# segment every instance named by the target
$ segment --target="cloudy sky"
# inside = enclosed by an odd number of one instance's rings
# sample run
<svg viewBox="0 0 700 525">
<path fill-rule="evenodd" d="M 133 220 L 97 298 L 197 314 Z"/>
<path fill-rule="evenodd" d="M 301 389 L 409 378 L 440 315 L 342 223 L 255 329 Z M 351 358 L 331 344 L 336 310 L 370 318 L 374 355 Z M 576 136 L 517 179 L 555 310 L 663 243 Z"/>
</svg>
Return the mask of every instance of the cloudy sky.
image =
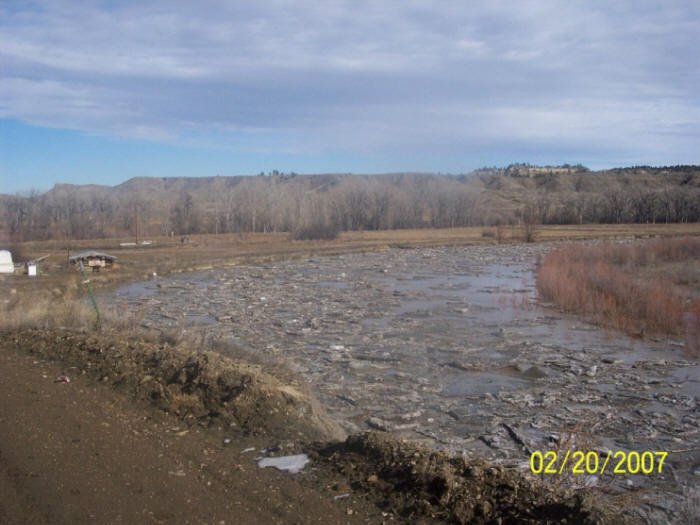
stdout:
<svg viewBox="0 0 700 525">
<path fill-rule="evenodd" d="M 2 0 L 0 4 L 0 193 L 49 188 L 56 182 L 116 184 L 134 176 L 231 175 L 275 170 L 305 173 L 414 171 L 465 172 L 478 167 L 523 162 L 552 164 L 579 162 L 594 168 L 642 164 L 700 163 L 700 61 L 697 40 L 700 21 L 700 1 L 574 1 L 298 0 L 160 1 Z"/>
</svg>

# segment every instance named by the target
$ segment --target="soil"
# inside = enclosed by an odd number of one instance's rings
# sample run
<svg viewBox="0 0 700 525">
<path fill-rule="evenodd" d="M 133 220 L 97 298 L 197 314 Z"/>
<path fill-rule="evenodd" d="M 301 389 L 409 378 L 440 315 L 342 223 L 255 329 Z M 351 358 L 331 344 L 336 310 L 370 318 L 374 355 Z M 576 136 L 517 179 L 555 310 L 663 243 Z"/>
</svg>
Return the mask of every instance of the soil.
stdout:
<svg viewBox="0 0 700 525">
<path fill-rule="evenodd" d="M 270 446 L 270 438 L 245 436 L 231 429 L 190 427 L 180 418 L 148 405 L 138 403 L 89 374 L 82 374 L 66 364 L 18 351 L 3 343 L 0 355 L 0 366 L 3 371 L 3 393 L 0 397 L 0 522 L 7 524 L 40 523 L 341 523 L 380 522 L 381 513 L 371 507 L 365 508 L 352 500 L 334 501 L 334 492 L 305 477 L 256 467 L 254 454 L 241 452 L 254 446 L 257 451 Z M 68 383 L 55 379 L 65 374 L 71 379 Z"/>
<path fill-rule="evenodd" d="M 349 478 L 352 485 L 373 495 L 379 507 L 400 510 L 402 517 L 413 523 L 433 519 L 454 523 L 600 523 L 608 521 L 606 514 L 592 502 L 592 498 L 582 494 L 571 495 L 561 491 L 553 491 L 542 484 L 525 478 L 517 472 L 477 459 L 457 457 L 395 439 L 386 434 L 372 432 L 350 436 L 345 442 L 319 449 L 317 453 L 320 459 Z M 629 523 L 624 517 L 614 516 L 617 523 Z"/>
</svg>

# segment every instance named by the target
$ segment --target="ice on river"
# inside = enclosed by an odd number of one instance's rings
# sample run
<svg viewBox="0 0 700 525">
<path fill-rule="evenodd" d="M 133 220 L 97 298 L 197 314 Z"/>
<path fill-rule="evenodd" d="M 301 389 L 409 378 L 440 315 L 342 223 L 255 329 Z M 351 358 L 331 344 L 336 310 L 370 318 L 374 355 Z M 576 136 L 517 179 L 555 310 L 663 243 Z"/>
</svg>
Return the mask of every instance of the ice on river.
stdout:
<svg viewBox="0 0 700 525">
<path fill-rule="evenodd" d="M 694 480 L 693 467 L 700 462 L 695 450 L 700 449 L 697 362 L 672 341 L 633 340 L 620 333 L 602 330 L 537 302 L 534 273 L 537 258 L 553 246 L 533 244 L 396 250 L 279 262 L 167 277 L 120 288 L 108 299 L 136 312 L 145 311 L 144 324 L 154 329 L 201 329 L 214 349 L 226 355 L 227 345 L 256 354 L 263 363 L 280 361 L 310 384 L 327 410 L 350 433 L 377 425 L 399 435 L 459 453 L 474 454 L 514 465 L 526 460 L 522 449 L 546 450 L 569 428 L 586 429 L 590 443 L 626 450 L 676 450 L 674 480 Z M 515 441 L 504 425 L 509 426 L 527 448 Z M 668 481 L 647 476 L 636 483 Z"/>
</svg>

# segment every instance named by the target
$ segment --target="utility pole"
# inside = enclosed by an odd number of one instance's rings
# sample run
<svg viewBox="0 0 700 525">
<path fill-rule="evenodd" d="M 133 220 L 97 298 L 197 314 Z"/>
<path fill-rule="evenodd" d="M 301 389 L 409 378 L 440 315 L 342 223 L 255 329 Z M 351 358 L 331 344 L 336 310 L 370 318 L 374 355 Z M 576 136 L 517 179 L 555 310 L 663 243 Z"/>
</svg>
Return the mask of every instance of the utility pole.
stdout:
<svg viewBox="0 0 700 525">
<path fill-rule="evenodd" d="M 139 206 L 135 204 L 135 229 L 134 227 L 135 235 L 135 240 L 137 246 L 139 241 L 139 239 L 138 241 L 139 217 Z"/>
</svg>

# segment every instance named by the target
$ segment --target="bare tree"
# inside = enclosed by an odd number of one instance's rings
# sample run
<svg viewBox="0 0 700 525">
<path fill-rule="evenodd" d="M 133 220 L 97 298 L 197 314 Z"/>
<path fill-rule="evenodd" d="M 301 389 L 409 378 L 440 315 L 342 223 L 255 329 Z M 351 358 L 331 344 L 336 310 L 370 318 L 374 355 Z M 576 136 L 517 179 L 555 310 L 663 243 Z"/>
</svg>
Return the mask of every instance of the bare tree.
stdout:
<svg viewBox="0 0 700 525">
<path fill-rule="evenodd" d="M 608 216 L 611 222 L 621 224 L 626 215 L 628 202 L 628 197 L 623 192 L 618 190 L 619 191 L 614 191 L 607 195 Z"/>
</svg>

